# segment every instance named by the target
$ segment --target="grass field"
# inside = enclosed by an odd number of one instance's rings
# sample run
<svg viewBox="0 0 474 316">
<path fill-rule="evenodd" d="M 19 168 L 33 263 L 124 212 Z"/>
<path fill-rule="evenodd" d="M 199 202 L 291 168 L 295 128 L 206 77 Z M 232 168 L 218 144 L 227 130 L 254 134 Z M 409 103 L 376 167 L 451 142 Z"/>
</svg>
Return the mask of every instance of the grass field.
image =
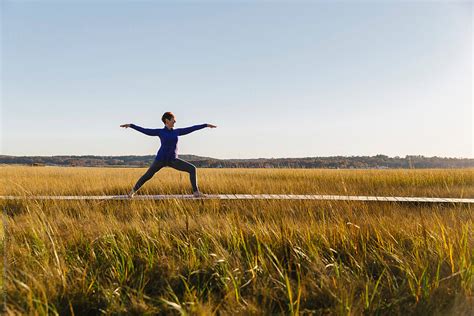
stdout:
<svg viewBox="0 0 474 316">
<path fill-rule="evenodd" d="M 157 314 L 335 314 L 339 315 L 378 314 L 447 314 L 468 315 L 472 309 L 474 285 L 473 226 L 474 215 L 470 205 L 371 203 L 341 201 L 203 200 L 121 201 L 25 201 L 0 201 L 4 212 L 2 233 L 4 312 L 8 314 Z M 198 169 L 198 177 L 200 189 L 206 193 L 340 194 L 361 195 L 451 197 L 474 198 L 474 170 L 311 170 L 269 169 Z M 125 194 L 146 169 L 57 168 L 53 167 L 0 167 L 0 195 L 42 194 L 47 195 L 76 195 Z M 185 174 L 165 168 L 142 187 L 141 194 L 191 194 L 189 179 Z"/>
</svg>

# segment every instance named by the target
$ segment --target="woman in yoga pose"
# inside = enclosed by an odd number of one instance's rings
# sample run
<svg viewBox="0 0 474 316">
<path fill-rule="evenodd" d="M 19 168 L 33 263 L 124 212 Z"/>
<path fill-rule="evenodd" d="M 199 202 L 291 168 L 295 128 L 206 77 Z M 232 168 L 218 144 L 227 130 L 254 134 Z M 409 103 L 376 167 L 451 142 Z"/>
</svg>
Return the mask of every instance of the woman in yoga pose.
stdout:
<svg viewBox="0 0 474 316">
<path fill-rule="evenodd" d="M 194 131 L 208 127 L 212 128 L 216 128 L 217 126 L 210 124 L 205 124 L 190 126 L 192 127 L 174 129 L 174 125 L 176 121 L 174 114 L 170 112 L 165 112 L 162 117 L 162 120 L 165 125 L 164 128 L 158 129 L 151 129 L 145 128 L 132 124 L 126 124 L 120 125 L 120 127 L 127 128 L 131 128 L 150 136 L 158 136 L 161 141 L 161 145 L 155 158 L 155 159 L 147 171 L 137 182 L 128 195 L 129 197 L 133 197 L 142 185 L 147 181 L 152 178 L 155 173 L 165 166 L 171 167 L 180 171 L 184 171 L 189 173 L 194 195 L 196 197 L 200 197 L 204 195 L 198 189 L 196 174 L 196 167 L 190 163 L 178 158 L 177 148 L 178 136 L 186 135 Z"/>
</svg>

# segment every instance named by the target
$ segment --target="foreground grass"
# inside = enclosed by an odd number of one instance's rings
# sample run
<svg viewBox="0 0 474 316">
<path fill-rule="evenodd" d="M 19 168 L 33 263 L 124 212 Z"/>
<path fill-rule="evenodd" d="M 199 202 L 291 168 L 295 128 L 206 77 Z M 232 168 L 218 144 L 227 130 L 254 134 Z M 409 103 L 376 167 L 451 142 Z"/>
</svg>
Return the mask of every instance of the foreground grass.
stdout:
<svg viewBox="0 0 474 316">
<path fill-rule="evenodd" d="M 420 314 L 468 314 L 472 310 L 474 285 L 473 246 L 473 215 L 470 206 L 450 205 L 419 205 L 322 201 L 164 201 L 3 201 L 5 238 L 2 248 L 6 259 L 4 287 L 6 295 L 5 314 L 151 314 L 162 313 L 221 314 Z M 264 188 L 278 192 L 282 181 L 292 188 L 311 191 L 315 182 L 324 187 L 324 179 L 320 173 L 305 174 L 306 183 L 294 178 L 291 170 L 274 174 L 265 170 L 255 172 L 248 183 L 242 175 L 253 171 L 236 170 L 234 181 L 230 181 L 231 170 L 225 170 L 220 179 L 217 170 L 209 170 L 208 180 L 223 190 L 227 184 L 242 189 L 250 182 L 251 187 L 242 192 L 255 193 Z M 44 173 L 60 192 L 108 192 L 125 188 L 111 189 L 116 178 L 122 186 L 127 185 L 120 169 L 94 170 L 89 181 L 83 170 L 57 169 L 53 175 Z M 345 171 L 328 177 L 328 186 L 335 185 L 335 179 L 345 179 L 353 191 L 358 180 L 361 186 L 358 191 L 373 192 L 364 185 L 378 183 L 407 183 L 407 179 L 400 175 L 398 182 L 383 173 L 353 174 Z M 46 193 L 43 177 L 23 178 L 21 169 L 12 179 L 28 190 Z M 404 175 L 423 185 L 422 179 L 445 179 L 452 171 Z M 457 171 L 455 181 L 472 182 L 472 173 Z M 170 194 L 176 189 L 173 180 L 161 179 Z M 472 183 L 457 189 L 466 193 L 472 190 Z M 406 185 L 404 193 L 417 190 Z M 82 190 L 87 180 L 93 187 Z M 443 184 L 433 183 L 433 188 L 442 188 Z M 268 182 L 271 176 L 280 181 Z M 98 183 L 110 183 L 101 188 Z"/>
</svg>

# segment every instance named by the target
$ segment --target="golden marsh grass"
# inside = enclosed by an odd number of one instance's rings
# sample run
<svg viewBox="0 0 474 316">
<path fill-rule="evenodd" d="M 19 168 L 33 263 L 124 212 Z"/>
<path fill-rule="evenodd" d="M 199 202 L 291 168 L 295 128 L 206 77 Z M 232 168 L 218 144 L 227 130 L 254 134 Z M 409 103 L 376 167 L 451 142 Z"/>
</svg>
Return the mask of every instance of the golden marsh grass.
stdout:
<svg viewBox="0 0 474 316">
<path fill-rule="evenodd" d="M 321 201 L 222 200 L 106 201 L 2 201 L 4 228 L 2 247 L 5 260 L 3 287 L 6 303 L 4 307 L 7 314 L 138 314 L 337 314 L 347 315 L 370 314 L 468 314 L 471 309 L 474 286 L 473 249 L 473 217 L 471 205 L 374 203 Z M 200 189 L 206 193 L 255 193 L 383 195 L 394 196 L 474 197 L 474 170 L 294 170 L 198 169 Z M 125 194 L 146 169 L 130 169 L 1 167 L 0 195 L 42 194 L 46 195 Z M 190 193 L 190 184 L 186 174 L 164 169 L 145 185 L 140 193 L 161 194 Z"/>
</svg>

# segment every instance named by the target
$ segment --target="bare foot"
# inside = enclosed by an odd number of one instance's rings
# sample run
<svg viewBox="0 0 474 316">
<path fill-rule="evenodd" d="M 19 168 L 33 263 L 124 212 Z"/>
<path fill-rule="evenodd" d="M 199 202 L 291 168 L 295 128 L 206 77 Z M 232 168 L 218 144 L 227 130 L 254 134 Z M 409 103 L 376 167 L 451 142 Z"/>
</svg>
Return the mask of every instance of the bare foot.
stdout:
<svg viewBox="0 0 474 316">
<path fill-rule="evenodd" d="M 193 196 L 196 197 L 203 197 L 207 196 L 199 191 L 195 191 L 194 193 L 193 191 Z"/>
</svg>

